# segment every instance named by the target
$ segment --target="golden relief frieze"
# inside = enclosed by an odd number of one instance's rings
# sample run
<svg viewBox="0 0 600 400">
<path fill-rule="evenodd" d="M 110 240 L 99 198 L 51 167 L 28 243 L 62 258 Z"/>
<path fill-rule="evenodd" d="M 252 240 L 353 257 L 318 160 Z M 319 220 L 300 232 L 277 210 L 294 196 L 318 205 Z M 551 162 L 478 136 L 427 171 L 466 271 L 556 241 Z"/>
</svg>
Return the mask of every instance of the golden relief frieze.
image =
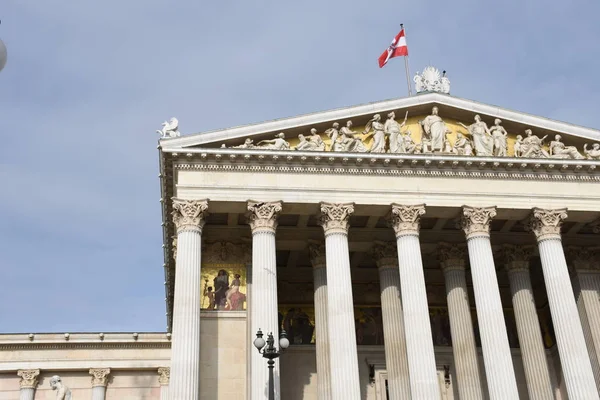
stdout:
<svg viewBox="0 0 600 400">
<path fill-rule="evenodd" d="M 485 122 L 479 115 L 474 115 L 473 121 L 468 123 L 440 116 L 437 107 L 433 107 L 430 115 L 410 116 L 405 112 L 403 122 L 397 122 L 395 112 L 373 115 L 365 126 L 354 126 L 351 120 L 343 122 L 334 122 L 330 128 L 320 134 L 315 127 L 295 138 L 287 138 L 284 132 L 277 133 L 274 138 L 256 142 L 251 138 L 245 139 L 244 143 L 229 147 L 241 149 L 324 151 L 348 153 L 395 154 L 425 154 L 493 157 L 508 157 L 546 159 L 600 160 L 600 143 L 584 144 L 582 149 L 566 145 L 560 135 L 538 137 L 530 128 L 520 132 L 507 132 L 499 118 Z"/>
</svg>

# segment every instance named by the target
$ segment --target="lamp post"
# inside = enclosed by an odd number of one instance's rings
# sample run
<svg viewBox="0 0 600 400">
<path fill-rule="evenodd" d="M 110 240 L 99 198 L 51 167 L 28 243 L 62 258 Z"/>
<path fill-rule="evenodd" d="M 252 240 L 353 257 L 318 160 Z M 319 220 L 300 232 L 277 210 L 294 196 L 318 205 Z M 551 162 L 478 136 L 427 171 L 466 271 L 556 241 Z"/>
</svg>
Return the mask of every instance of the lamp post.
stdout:
<svg viewBox="0 0 600 400">
<path fill-rule="evenodd" d="M 260 327 L 256 335 L 257 336 L 253 343 L 259 352 L 263 357 L 268 359 L 269 377 L 269 400 L 275 400 L 274 387 L 274 375 L 273 377 L 274 360 L 279 357 L 289 346 L 289 342 L 285 330 L 282 330 L 280 334 L 279 344 L 280 348 L 278 350 L 274 345 L 274 338 L 272 333 L 269 333 L 266 341 L 263 337 L 263 334 Z"/>
</svg>

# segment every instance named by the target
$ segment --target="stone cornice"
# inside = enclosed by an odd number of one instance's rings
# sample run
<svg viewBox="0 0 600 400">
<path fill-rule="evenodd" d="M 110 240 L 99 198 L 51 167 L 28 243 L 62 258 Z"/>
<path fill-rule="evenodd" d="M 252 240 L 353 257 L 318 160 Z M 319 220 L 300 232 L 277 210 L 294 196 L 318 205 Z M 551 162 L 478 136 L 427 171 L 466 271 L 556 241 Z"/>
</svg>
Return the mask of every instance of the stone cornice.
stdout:
<svg viewBox="0 0 600 400">
<path fill-rule="evenodd" d="M 170 334 L 166 333 L 142 333 L 138 334 L 128 333 L 76 333 L 70 334 L 67 341 L 65 334 L 41 333 L 39 334 L 0 334 L 0 350 L 52 349 L 137 349 L 160 348 L 170 348 L 171 344 L 170 339 Z"/>
</svg>

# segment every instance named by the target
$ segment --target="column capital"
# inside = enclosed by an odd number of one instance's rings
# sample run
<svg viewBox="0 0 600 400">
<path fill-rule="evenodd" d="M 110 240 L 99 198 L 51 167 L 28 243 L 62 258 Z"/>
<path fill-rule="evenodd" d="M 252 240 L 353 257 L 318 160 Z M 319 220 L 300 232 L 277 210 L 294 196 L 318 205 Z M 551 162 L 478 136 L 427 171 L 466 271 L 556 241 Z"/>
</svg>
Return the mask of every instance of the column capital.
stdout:
<svg viewBox="0 0 600 400">
<path fill-rule="evenodd" d="M 496 215 L 496 206 L 486 207 L 473 207 L 464 205 L 462 208 L 462 212 L 459 223 L 461 228 L 464 230 L 467 240 L 468 240 L 474 237 L 482 237 L 480 236 L 489 237 L 490 235 L 490 225 L 491 221 Z"/>
<path fill-rule="evenodd" d="M 349 227 L 349 220 L 350 216 L 354 211 L 354 203 L 334 203 L 320 202 L 320 213 L 318 217 L 319 224 L 323 227 L 326 236 L 330 234 L 337 233 L 347 234 Z"/>
<path fill-rule="evenodd" d="M 158 378 L 160 386 L 165 386 L 169 385 L 170 377 L 170 367 L 160 367 L 158 368 L 158 372 L 159 378 Z"/>
<path fill-rule="evenodd" d="M 249 224 L 253 234 L 260 232 L 275 233 L 278 223 L 278 217 L 282 209 L 282 201 L 264 202 L 249 200 L 247 204 L 247 211 L 246 216 L 248 224 Z"/>
<path fill-rule="evenodd" d="M 466 265 L 466 256 L 467 254 L 466 245 L 462 244 L 453 244 L 449 243 L 441 242 L 438 247 L 438 258 L 440 262 L 440 266 L 443 272 L 454 270 L 464 270 Z"/>
<path fill-rule="evenodd" d="M 520 245 L 504 244 L 502 248 L 505 259 L 505 267 L 508 272 L 525 271 L 529 271 L 529 262 L 530 258 L 534 251 L 534 246 L 530 245 Z"/>
<path fill-rule="evenodd" d="M 38 377 L 40 373 L 40 369 L 30 369 L 28 370 L 18 370 L 17 373 L 18 376 L 21 377 L 20 384 L 20 389 L 32 388 L 36 389 L 38 382 Z"/>
<path fill-rule="evenodd" d="M 589 226 L 592 228 L 592 232 L 595 233 L 600 233 L 600 218 L 599 218 L 594 221 L 590 223 L 589 222 Z"/>
<path fill-rule="evenodd" d="M 393 228 L 397 237 L 408 235 L 413 235 L 418 236 L 420 228 L 420 217 L 426 213 L 425 204 L 411 205 L 401 205 L 396 203 L 392 203 L 390 213 L 387 217 L 388 222 Z"/>
<path fill-rule="evenodd" d="M 173 209 L 172 213 L 173 221 L 176 227 L 177 233 L 188 231 L 195 231 L 202 232 L 206 217 L 207 217 L 208 199 L 200 200 L 187 200 L 172 198 L 173 202 Z"/>
<path fill-rule="evenodd" d="M 326 268 L 326 248 L 325 243 L 318 241 L 313 240 L 309 240 L 308 243 L 309 254 L 311 263 L 314 269 L 322 268 Z"/>
<path fill-rule="evenodd" d="M 92 375 L 92 387 L 94 387 L 101 386 L 106 387 L 108 382 L 108 377 L 110 373 L 110 368 L 91 368 L 93 369 L 89 369 L 89 374 Z"/>
<path fill-rule="evenodd" d="M 398 259 L 398 255 L 397 244 L 394 242 L 387 242 L 375 241 L 373 247 L 372 252 L 378 268 L 379 270 L 392 268 L 393 269 L 397 269 L 399 264 Z"/>
<path fill-rule="evenodd" d="M 571 261 L 571 265 L 576 272 L 600 272 L 600 247 L 591 247 L 569 246 L 566 250 L 567 258 Z"/>
<path fill-rule="evenodd" d="M 563 220 L 567 218 L 567 208 L 557 209 L 542 209 L 537 207 L 532 209 L 532 213 L 526 223 L 526 228 L 534 233 L 538 242 L 550 239 L 561 239 L 561 229 Z"/>
</svg>

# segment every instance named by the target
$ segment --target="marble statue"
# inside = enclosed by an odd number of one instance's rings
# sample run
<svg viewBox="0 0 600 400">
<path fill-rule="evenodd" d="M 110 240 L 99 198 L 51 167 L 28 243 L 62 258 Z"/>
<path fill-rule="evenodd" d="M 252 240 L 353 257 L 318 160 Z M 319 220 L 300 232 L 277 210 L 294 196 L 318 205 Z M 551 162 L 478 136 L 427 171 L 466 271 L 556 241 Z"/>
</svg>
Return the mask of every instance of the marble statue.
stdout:
<svg viewBox="0 0 600 400">
<path fill-rule="evenodd" d="M 516 140 L 513 146 L 514 154 L 515 157 L 519 158 L 523 156 L 523 139 L 522 135 L 516 135 Z"/>
<path fill-rule="evenodd" d="M 410 154 L 418 154 L 422 152 L 422 145 L 420 144 L 415 143 L 413 139 L 412 140 L 411 132 L 407 130 L 405 135 L 403 135 L 402 140 L 405 151 L 405 153 Z"/>
<path fill-rule="evenodd" d="M 526 136 L 520 144 L 520 156 L 524 158 L 549 158 L 550 156 L 548 152 L 543 148 L 543 142 L 547 137 L 547 135 L 542 138 L 540 138 L 535 135 L 533 135 L 531 129 L 525 130 Z"/>
<path fill-rule="evenodd" d="M 494 124 L 489 130 L 493 139 L 493 155 L 496 157 L 503 157 L 507 156 L 507 136 L 508 134 L 504 127 L 500 124 L 503 122 L 499 119 L 495 119 Z"/>
<path fill-rule="evenodd" d="M 367 152 L 367 148 L 363 143 L 360 137 L 356 136 L 361 134 L 351 129 L 352 125 L 353 125 L 351 120 L 349 120 L 344 127 L 340 129 L 338 138 L 337 138 L 336 142 L 332 142 L 331 150 L 338 152 Z"/>
<path fill-rule="evenodd" d="M 232 148 L 249 149 L 254 148 L 255 146 L 253 143 L 253 139 L 249 138 L 246 138 L 243 144 L 235 146 L 232 146 Z"/>
<path fill-rule="evenodd" d="M 444 70 L 442 75 L 436 67 L 429 66 L 424 69 L 422 73 L 417 72 L 413 79 L 417 93 L 426 92 L 438 92 L 448 94 L 450 91 L 450 81 Z"/>
<path fill-rule="evenodd" d="M 407 120 L 408 110 L 405 115 L 404 121 L 400 125 L 395 119 L 395 112 L 391 112 L 386 116 L 388 117 L 384 125 L 384 133 L 389 136 L 389 146 L 388 153 L 406 153 L 406 151 L 401 133 L 401 128 L 405 126 Z"/>
<path fill-rule="evenodd" d="M 561 135 L 555 135 L 555 140 L 550 142 L 549 149 L 549 154 L 551 158 L 568 159 L 584 159 L 585 157 L 581 155 L 575 146 L 566 146 L 561 140 Z"/>
<path fill-rule="evenodd" d="M 325 144 L 322 140 L 316 129 L 312 128 L 310 131 L 311 135 L 307 138 L 303 134 L 299 134 L 298 137 L 300 141 L 298 145 L 294 148 L 297 150 L 306 151 L 325 151 Z"/>
<path fill-rule="evenodd" d="M 290 148 L 289 142 L 285 141 L 285 133 L 281 132 L 275 135 L 275 139 L 266 140 L 262 140 L 258 142 L 256 147 L 264 149 L 275 150 L 289 150 Z"/>
<path fill-rule="evenodd" d="M 57 391 L 56 400 L 71 400 L 71 393 L 70 389 L 63 384 L 61 378 L 57 375 L 53 375 L 50 380 L 50 385 L 52 389 Z"/>
<path fill-rule="evenodd" d="M 447 136 L 444 139 L 444 141 L 442 153 L 445 154 L 456 154 L 457 152 L 451 144 Z"/>
<path fill-rule="evenodd" d="M 474 119 L 475 121 L 474 123 L 468 126 L 460 122 L 458 123 L 468 130 L 473 142 L 473 146 L 475 150 L 475 155 L 480 156 L 493 156 L 493 146 L 494 142 L 491 134 L 488 128 L 486 123 L 482 121 L 480 115 L 475 115 Z"/>
<path fill-rule="evenodd" d="M 332 126 L 332 128 L 326 129 L 325 133 L 330 139 L 331 140 L 330 151 L 334 151 L 334 147 L 339 135 L 339 124 L 338 122 L 334 122 Z"/>
<path fill-rule="evenodd" d="M 178 130 L 178 122 L 177 118 L 173 117 L 168 121 L 166 121 L 162 123 L 162 129 L 157 131 L 161 136 L 161 138 L 167 138 L 178 137 L 180 136 L 180 132 Z"/>
<path fill-rule="evenodd" d="M 444 122 L 438 114 L 438 108 L 433 106 L 432 114 L 428 116 L 422 121 L 420 121 L 420 125 L 422 126 L 423 132 L 422 140 L 423 152 L 442 151 L 443 149 L 443 142 L 446 135 L 449 131 Z"/>
<path fill-rule="evenodd" d="M 372 119 L 368 121 L 363 132 L 365 135 L 370 133 L 371 129 L 373 130 L 373 144 L 369 152 L 376 153 L 384 153 L 386 149 L 385 148 L 385 141 L 384 124 L 381 123 L 381 117 L 379 114 L 375 114 Z"/>
<path fill-rule="evenodd" d="M 595 143 L 593 144 L 591 149 L 587 150 L 587 144 L 588 143 L 584 144 L 583 151 L 587 158 L 587 159 L 596 160 L 600 160 L 600 143 Z"/>
<path fill-rule="evenodd" d="M 473 156 L 473 148 L 470 140 L 467 138 L 461 133 L 457 133 L 457 138 L 453 147 L 455 153 L 459 155 Z"/>
</svg>

